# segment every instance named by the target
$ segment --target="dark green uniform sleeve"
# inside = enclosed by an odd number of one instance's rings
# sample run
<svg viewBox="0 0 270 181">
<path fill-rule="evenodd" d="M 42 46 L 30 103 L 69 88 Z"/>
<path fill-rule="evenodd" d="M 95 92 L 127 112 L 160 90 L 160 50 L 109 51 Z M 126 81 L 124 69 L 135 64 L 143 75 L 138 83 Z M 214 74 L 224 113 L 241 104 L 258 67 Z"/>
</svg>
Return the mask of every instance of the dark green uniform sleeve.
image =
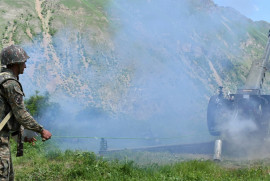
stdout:
<svg viewBox="0 0 270 181">
<path fill-rule="evenodd" d="M 5 91 L 5 94 L 7 101 L 9 104 L 11 108 L 12 112 L 15 117 L 16 120 L 27 129 L 32 130 L 36 132 L 41 133 L 43 128 L 42 126 L 38 124 L 26 109 L 24 103 L 23 98 L 24 94 L 19 84 L 19 83 L 14 80 L 9 80 L 2 84 Z"/>
</svg>

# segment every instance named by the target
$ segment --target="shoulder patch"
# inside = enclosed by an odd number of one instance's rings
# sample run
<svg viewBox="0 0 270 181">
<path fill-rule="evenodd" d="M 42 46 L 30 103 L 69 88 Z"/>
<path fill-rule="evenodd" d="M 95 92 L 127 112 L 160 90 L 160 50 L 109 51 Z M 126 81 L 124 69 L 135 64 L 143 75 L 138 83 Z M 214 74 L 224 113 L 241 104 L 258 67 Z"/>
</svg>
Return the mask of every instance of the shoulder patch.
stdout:
<svg viewBox="0 0 270 181">
<path fill-rule="evenodd" d="M 16 104 L 21 105 L 22 105 L 23 101 L 22 95 L 16 95 L 14 99 L 15 99 Z"/>
<path fill-rule="evenodd" d="M 14 88 L 16 92 L 23 96 L 24 96 L 24 94 L 20 88 L 21 87 L 15 86 Z"/>
<path fill-rule="evenodd" d="M 23 98 L 24 94 L 20 88 L 19 85 L 14 85 L 14 101 L 15 101 L 17 105 L 23 105 Z"/>
</svg>

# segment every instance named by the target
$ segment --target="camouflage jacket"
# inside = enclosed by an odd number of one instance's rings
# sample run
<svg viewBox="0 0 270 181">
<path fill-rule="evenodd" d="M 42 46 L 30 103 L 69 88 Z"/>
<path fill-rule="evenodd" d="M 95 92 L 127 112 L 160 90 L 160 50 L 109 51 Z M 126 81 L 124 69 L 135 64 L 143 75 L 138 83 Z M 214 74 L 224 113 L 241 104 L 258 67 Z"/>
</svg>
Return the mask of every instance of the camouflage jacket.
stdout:
<svg viewBox="0 0 270 181">
<path fill-rule="evenodd" d="M 20 125 L 24 126 L 24 128 L 35 131 L 36 132 L 41 133 L 43 127 L 37 123 L 27 110 L 26 110 L 23 99 L 24 93 L 21 85 L 17 79 L 14 75 L 12 71 L 8 69 L 4 69 L 0 74 L 0 121 L 3 120 L 6 115 L 7 115 L 11 110 L 13 114 L 11 118 L 5 126 L 1 132 L 14 132 L 19 130 L 20 129 Z"/>
</svg>

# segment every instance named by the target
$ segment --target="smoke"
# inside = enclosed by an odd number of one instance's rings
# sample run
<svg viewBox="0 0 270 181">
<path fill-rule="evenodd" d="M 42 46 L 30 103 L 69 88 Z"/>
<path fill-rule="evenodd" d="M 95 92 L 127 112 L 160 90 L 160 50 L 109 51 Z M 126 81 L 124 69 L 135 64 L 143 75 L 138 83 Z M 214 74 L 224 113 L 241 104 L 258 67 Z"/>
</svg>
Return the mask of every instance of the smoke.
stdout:
<svg viewBox="0 0 270 181">
<path fill-rule="evenodd" d="M 210 1 L 164 1 L 160 0 L 154 1 L 131 1 L 117 0 L 109 3 L 106 10 L 109 22 L 107 29 L 97 30 L 87 27 L 84 31 L 68 27 L 59 30 L 52 40 L 52 47 L 48 54 L 42 40 L 44 37 L 37 37 L 33 43 L 23 45 L 30 57 L 27 65 L 26 74 L 22 78 L 22 83 L 27 95 L 33 95 L 36 89 L 42 92 L 49 91 L 51 100 L 59 104 L 59 109 L 48 110 L 41 119 L 42 124 L 52 130 L 54 135 L 93 137 L 107 137 L 146 138 L 142 140 L 137 139 L 123 140 L 108 140 L 109 148 L 120 148 L 149 146 L 167 144 L 193 143 L 212 140 L 207 131 L 206 114 L 208 98 L 218 84 L 215 77 L 226 78 L 226 70 L 231 64 L 225 52 L 230 51 L 230 56 L 240 54 L 239 42 L 245 31 L 247 20 L 229 13 L 219 12 L 217 7 Z M 99 140 L 91 139 L 85 140 L 75 139 L 59 139 L 62 148 L 98 150 Z M 231 24 L 239 24 L 234 30 L 230 29 Z M 218 57 L 223 57 L 223 62 L 218 62 Z M 229 21 L 230 17 L 234 17 L 234 21 Z M 208 61 L 212 61 L 211 68 Z M 252 127 L 251 123 L 247 127 Z"/>
<path fill-rule="evenodd" d="M 222 136 L 222 137 L 235 143 L 236 144 L 244 144 L 240 141 L 246 140 L 244 143 L 248 141 L 250 138 L 246 137 L 251 133 L 259 130 L 259 129 L 254 119 L 251 118 L 251 114 L 250 117 L 245 115 L 249 114 L 248 113 L 248 109 L 246 113 L 238 113 L 239 109 L 237 108 L 232 111 L 231 109 L 229 110 L 223 110 L 228 112 L 226 114 L 230 115 L 231 116 L 227 117 L 226 121 L 223 120 L 220 124 L 219 126 L 219 130 L 221 130 Z"/>
<path fill-rule="evenodd" d="M 268 133 L 268 129 L 269 117 L 267 107 L 269 105 L 264 104 L 263 100 L 256 96 L 251 96 L 247 98 L 243 98 L 243 95 L 236 95 L 235 98 L 231 98 L 230 100 L 221 100 L 220 104 L 215 105 L 215 107 L 212 111 L 212 113 L 216 114 L 214 119 L 213 115 L 210 116 L 216 121 L 216 127 L 220 132 L 220 139 L 226 142 L 223 150 L 226 156 L 231 156 L 239 158 L 244 158 L 253 159 L 264 158 L 269 156 L 268 149 L 269 151 L 269 141 L 267 141 Z"/>
<path fill-rule="evenodd" d="M 253 120 L 249 119 L 248 120 L 240 119 L 236 119 L 234 120 L 230 120 L 225 124 L 222 125 L 222 129 L 227 131 L 228 135 L 233 138 L 234 136 L 234 138 L 241 135 L 244 135 L 244 132 L 248 131 L 249 132 L 256 131 L 258 129 L 256 124 L 255 124 Z"/>
</svg>

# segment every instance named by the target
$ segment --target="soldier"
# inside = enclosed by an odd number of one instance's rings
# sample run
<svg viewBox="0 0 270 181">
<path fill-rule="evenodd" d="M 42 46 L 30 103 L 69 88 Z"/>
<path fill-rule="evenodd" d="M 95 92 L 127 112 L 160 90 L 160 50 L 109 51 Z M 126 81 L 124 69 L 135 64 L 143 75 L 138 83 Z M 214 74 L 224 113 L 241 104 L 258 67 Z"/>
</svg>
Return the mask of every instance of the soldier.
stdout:
<svg viewBox="0 0 270 181">
<path fill-rule="evenodd" d="M 4 119 L 6 115 L 10 112 L 12 113 L 12 116 L 4 127 L 0 132 L 0 176 L 1 180 L 14 180 L 14 175 L 11 157 L 9 141 L 10 139 L 10 135 L 18 131 L 23 130 L 23 126 L 26 129 L 31 130 L 35 132 L 40 133 L 43 140 L 47 140 L 51 138 L 51 133 L 40 125 L 34 119 L 27 111 L 25 107 L 23 99 L 24 93 L 21 85 L 19 81 L 19 74 L 23 74 L 26 67 L 26 62 L 29 57 L 25 51 L 20 47 L 16 45 L 12 45 L 8 47 L 3 49 L 0 54 L 2 66 L 7 66 L 0 72 L 0 122 Z M 33 143 L 37 140 L 34 138 L 25 138 L 25 141 Z"/>
</svg>

